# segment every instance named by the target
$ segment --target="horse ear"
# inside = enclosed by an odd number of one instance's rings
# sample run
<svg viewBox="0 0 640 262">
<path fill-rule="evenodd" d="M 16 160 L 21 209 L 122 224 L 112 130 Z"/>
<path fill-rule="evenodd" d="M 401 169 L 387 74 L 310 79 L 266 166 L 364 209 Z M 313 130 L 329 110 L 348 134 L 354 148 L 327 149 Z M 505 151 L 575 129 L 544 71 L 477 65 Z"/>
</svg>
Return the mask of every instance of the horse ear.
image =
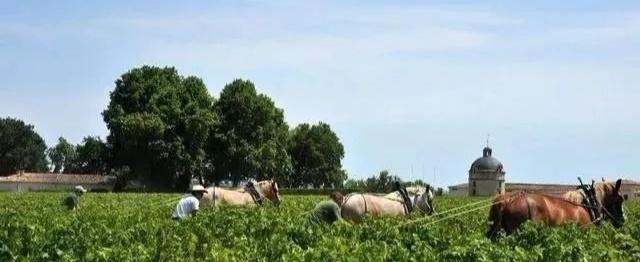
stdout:
<svg viewBox="0 0 640 262">
<path fill-rule="evenodd" d="M 619 179 L 616 181 L 615 188 L 615 192 L 619 192 L 621 186 L 622 180 L 623 179 Z"/>
</svg>

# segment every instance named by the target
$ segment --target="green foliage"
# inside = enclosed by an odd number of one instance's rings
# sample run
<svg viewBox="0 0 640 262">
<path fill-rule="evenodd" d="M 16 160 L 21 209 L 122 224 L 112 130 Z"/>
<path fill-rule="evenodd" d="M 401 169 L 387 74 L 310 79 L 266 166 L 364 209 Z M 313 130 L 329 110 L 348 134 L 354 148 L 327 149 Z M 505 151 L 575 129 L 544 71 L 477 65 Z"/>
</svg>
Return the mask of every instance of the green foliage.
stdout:
<svg viewBox="0 0 640 262">
<path fill-rule="evenodd" d="M 0 174 L 4 175 L 13 173 L 19 170 L 32 171 L 46 171 L 48 165 L 45 154 L 46 146 L 44 141 L 34 130 L 33 126 L 25 124 L 23 121 L 12 118 L 0 118 Z"/>
<path fill-rule="evenodd" d="M 368 178 L 366 182 L 367 186 L 367 191 L 378 192 L 387 192 L 394 191 L 395 187 L 394 182 L 399 182 L 402 180 L 398 176 L 390 175 L 387 170 L 384 170 L 379 173 L 378 177 L 374 177 Z"/>
<path fill-rule="evenodd" d="M 259 179 L 269 177 L 283 178 L 289 175 L 291 171 L 291 160 L 286 150 L 288 127 L 284 119 L 282 109 L 277 108 L 271 99 L 265 95 L 258 94 L 252 82 L 239 79 L 225 86 L 214 106 L 214 111 L 219 118 L 219 122 L 214 125 L 209 143 L 209 150 L 211 162 L 215 168 L 209 179 L 215 181 L 226 179 L 232 180 L 236 185 L 238 181 L 248 178 L 254 178 Z"/>
<path fill-rule="evenodd" d="M 344 156 L 344 149 L 337 136 L 331 129 L 328 124 L 320 122 L 317 125 L 301 124 L 291 131 L 288 148 L 288 152 L 292 159 L 293 173 L 287 184 L 294 187 L 302 186 L 310 184 L 317 188 L 323 185 L 330 187 L 341 187 L 344 181 L 347 177 L 346 173 L 342 168 L 341 160 Z"/>
<path fill-rule="evenodd" d="M 70 173 L 70 171 L 75 169 L 74 165 L 76 162 L 77 157 L 76 150 L 75 146 L 71 144 L 64 138 L 60 137 L 57 144 L 47 150 L 47 154 L 53 166 L 53 173 L 60 173 L 64 171 L 66 173 Z"/>
<path fill-rule="evenodd" d="M 72 170 L 70 170 L 71 173 L 88 174 L 98 174 L 103 172 L 106 166 L 106 162 L 108 158 L 106 144 L 102 141 L 100 137 L 87 136 L 83 140 L 81 144 L 76 145 L 76 153 L 77 157 Z"/>
<path fill-rule="evenodd" d="M 425 218 L 418 212 L 407 218 L 366 218 L 362 224 L 336 223 L 331 226 L 306 224 L 306 213 L 327 196 L 285 196 L 279 208 L 269 205 L 261 207 L 202 207 L 197 216 L 180 221 L 170 220 L 170 212 L 179 196 L 175 194 L 104 194 L 88 193 L 81 197 L 78 211 L 68 211 L 61 205 L 63 193 L 0 193 L 0 248 L 0 261 L 197 261 L 449 261 L 640 261 L 640 201 L 625 201 L 629 219 L 622 228 L 616 229 L 608 224 L 583 228 L 570 224 L 552 228 L 528 222 L 517 234 L 499 237 L 494 243 L 484 237 L 488 208 L 432 224 L 438 217 Z M 440 212 L 485 198 L 443 197 L 436 200 Z M 420 223 L 404 224 L 419 219 Z"/>
<path fill-rule="evenodd" d="M 128 169 L 125 179 L 140 179 L 150 186 L 166 188 L 185 188 L 192 177 L 201 175 L 206 166 L 205 147 L 211 127 L 215 122 L 215 116 L 211 110 L 213 98 L 209 96 L 203 81 L 196 77 L 183 77 L 173 68 L 167 67 L 163 68 L 146 66 L 129 70 L 116 81 L 116 87 L 111 93 L 109 107 L 102 113 L 110 133 L 106 140 L 111 150 L 111 169 Z"/>
</svg>

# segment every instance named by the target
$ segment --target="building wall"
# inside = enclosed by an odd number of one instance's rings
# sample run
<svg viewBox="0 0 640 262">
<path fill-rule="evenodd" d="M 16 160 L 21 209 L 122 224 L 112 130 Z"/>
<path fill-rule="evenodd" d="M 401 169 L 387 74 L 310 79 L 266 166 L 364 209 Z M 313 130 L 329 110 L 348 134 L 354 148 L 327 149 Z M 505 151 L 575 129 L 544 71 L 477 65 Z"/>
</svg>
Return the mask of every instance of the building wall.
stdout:
<svg viewBox="0 0 640 262">
<path fill-rule="evenodd" d="M 469 191 L 467 187 L 462 188 L 450 189 L 449 190 L 449 195 L 452 196 L 467 196 L 469 193 Z"/>
<path fill-rule="evenodd" d="M 485 180 L 469 179 L 469 185 L 468 196 L 493 196 L 499 192 L 504 194 L 505 189 L 504 185 L 504 181 L 498 180 Z"/>
<path fill-rule="evenodd" d="M 2 181 L 4 182 L 0 182 L 0 191 L 26 192 L 31 191 L 54 190 L 71 190 L 78 185 L 82 185 L 85 189 L 89 190 L 96 189 L 102 189 L 111 191 L 113 189 L 113 185 L 103 184 L 75 184 L 53 183 L 45 183 L 23 182 L 6 182 Z"/>
<path fill-rule="evenodd" d="M 621 195 L 627 200 L 635 199 L 639 199 L 640 197 L 640 185 L 627 185 L 623 184 L 621 187 L 620 192 Z"/>
</svg>

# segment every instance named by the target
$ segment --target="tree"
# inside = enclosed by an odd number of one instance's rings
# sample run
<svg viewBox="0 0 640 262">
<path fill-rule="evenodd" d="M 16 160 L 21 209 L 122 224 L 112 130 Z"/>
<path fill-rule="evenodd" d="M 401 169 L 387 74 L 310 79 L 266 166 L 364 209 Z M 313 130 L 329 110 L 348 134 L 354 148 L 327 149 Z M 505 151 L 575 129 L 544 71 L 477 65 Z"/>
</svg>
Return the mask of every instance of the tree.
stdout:
<svg viewBox="0 0 640 262">
<path fill-rule="evenodd" d="M 44 141 L 34 130 L 32 125 L 28 125 L 20 120 L 12 118 L 0 118 L 0 174 L 4 175 L 13 173 L 19 170 L 32 171 L 46 171 L 48 166 L 45 154 L 46 146 Z"/>
<path fill-rule="evenodd" d="M 288 126 L 284 120 L 283 111 L 275 106 L 272 100 L 264 94 L 258 94 L 253 83 L 245 80 L 238 79 L 225 86 L 221 93 L 219 98 L 214 105 L 213 109 L 219 120 L 213 127 L 208 150 L 210 161 L 214 165 L 213 172 L 207 177 L 211 180 L 218 182 L 225 179 L 231 179 L 235 185 L 243 179 L 252 178 L 260 179 L 270 177 L 275 177 L 279 180 L 285 180 L 291 171 L 291 161 L 286 149 L 286 145 L 288 133 Z"/>
<path fill-rule="evenodd" d="M 77 157 L 76 152 L 75 146 L 71 144 L 63 137 L 59 137 L 58 142 L 55 146 L 48 149 L 47 152 L 52 165 L 53 165 L 53 173 L 60 173 L 64 171 L 68 172 L 75 169 L 74 165 Z"/>
<path fill-rule="evenodd" d="M 178 74 L 177 69 L 170 67 L 163 68 L 148 66 L 137 67 L 124 74 L 116 82 L 115 88 L 110 95 L 110 103 L 103 113 L 103 117 L 110 132 L 107 138 L 107 143 L 110 150 L 110 169 L 127 170 L 125 180 L 137 179 L 151 187 L 185 189 L 193 177 L 200 176 L 206 165 L 205 159 L 205 146 L 212 126 L 217 119 L 211 109 L 213 101 L 201 79 L 194 77 L 184 77 Z"/>
<path fill-rule="evenodd" d="M 370 192 L 390 192 L 395 190 L 394 182 L 401 182 L 401 179 L 399 177 L 389 174 L 389 171 L 384 170 L 379 173 L 377 177 L 373 176 L 366 180 L 366 190 Z"/>
<path fill-rule="evenodd" d="M 366 183 L 364 180 L 360 179 L 348 179 L 344 184 L 344 188 L 350 189 L 356 191 L 364 191 L 366 188 Z"/>
<path fill-rule="evenodd" d="M 96 174 L 103 173 L 106 167 L 107 151 L 107 147 L 100 137 L 88 136 L 83 139 L 82 143 L 75 146 L 76 158 L 70 169 L 65 168 L 64 172 L 67 173 L 90 174 Z"/>
<path fill-rule="evenodd" d="M 301 124 L 291 131 L 288 148 L 289 155 L 291 156 L 293 169 L 293 174 L 289 182 L 293 186 L 299 186 L 311 184 L 315 187 L 319 187 L 323 185 L 331 187 L 341 187 L 346 178 L 346 173 L 342 168 L 341 160 L 344 156 L 344 149 L 337 136 L 331 129 L 328 124 L 320 122 L 317 125 Z"/>
</svg>

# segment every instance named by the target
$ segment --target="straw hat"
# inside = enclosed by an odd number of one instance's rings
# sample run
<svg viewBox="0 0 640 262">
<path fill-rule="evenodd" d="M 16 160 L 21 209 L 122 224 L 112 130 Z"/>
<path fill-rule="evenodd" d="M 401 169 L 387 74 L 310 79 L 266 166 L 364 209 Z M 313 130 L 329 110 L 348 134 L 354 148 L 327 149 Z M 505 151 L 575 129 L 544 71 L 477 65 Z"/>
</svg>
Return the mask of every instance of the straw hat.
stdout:
<svg viewBox="0 0 640 262">
<path fill-rule="evenodd" d="M 74 189 L 76 192 L 80 192 L 85 193 L 88 191 L 80 185 L 77 186 L 76 185 Z"/>
</svg>

